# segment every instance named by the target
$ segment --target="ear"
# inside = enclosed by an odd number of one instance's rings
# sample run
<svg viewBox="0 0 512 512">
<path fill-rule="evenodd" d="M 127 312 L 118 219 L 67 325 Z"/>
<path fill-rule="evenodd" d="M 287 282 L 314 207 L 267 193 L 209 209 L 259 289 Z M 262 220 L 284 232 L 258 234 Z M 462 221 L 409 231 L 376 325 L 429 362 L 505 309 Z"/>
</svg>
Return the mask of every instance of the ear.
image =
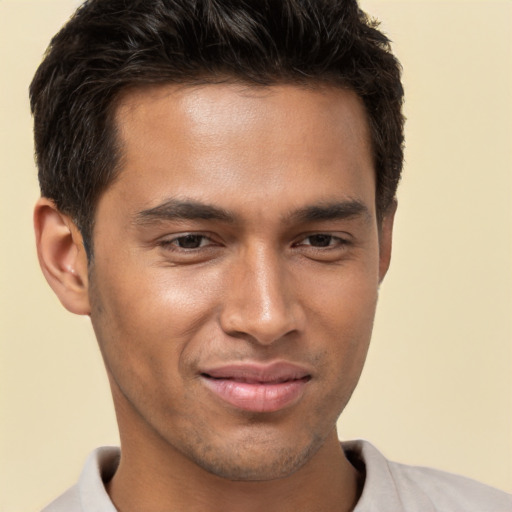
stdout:
<svg viewBox="0 0 512 512">
<path fill-rule="evenodd" d="M 81 234 L 72 220 L 58 210 L 53 202 L 46 198 L 40 198 L 36 204 L 34 212 L 34 225 L 39 262 L 45 278 L 65 308 L 76 314 L 85 315 L 90 314 L 90 307 L 88 295 L 88 268 L 86 255 Z"/>
<path fill-rule="evenodd" d="M 392 248 L 392 240 L 394 220 L 397 207 L 397 201 L 393 200 L 392 204 L 387 209 L 384 213 L 379 230 L 379 283 L 381 283 L 387 272 L 390 264 Z"/>
</svg>

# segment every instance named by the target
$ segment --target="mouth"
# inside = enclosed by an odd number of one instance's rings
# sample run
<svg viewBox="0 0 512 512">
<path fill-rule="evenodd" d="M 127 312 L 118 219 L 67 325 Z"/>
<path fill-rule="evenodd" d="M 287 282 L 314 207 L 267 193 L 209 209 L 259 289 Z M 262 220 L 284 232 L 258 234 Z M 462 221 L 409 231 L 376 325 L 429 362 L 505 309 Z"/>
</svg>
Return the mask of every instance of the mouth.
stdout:
<svg viewBox="0 0 512 512">
<path fill-rule="evenodd" d="M 208 369 L 201 372 L 200 376 L 204 384 L 217 398 L 234 407 L 242 410 L 254 412 L 275 412 L 290 407 L 299 401 L 311 379 L 311 375 L 306 369 L 291 363 L 277 362 L 270 364 L 237 364 Z"/>
</svg>

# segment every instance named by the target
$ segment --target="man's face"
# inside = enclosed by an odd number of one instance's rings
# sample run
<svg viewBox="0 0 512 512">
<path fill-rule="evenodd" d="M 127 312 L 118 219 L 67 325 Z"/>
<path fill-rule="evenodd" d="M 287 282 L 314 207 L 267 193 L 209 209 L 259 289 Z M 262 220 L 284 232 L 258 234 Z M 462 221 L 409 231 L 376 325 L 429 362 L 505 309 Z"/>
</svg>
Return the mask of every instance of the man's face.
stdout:
<svg viewBox="0 0 512 512">
<path fill-rule="evenodd" d="M 388 264 L 392 215 L 385 219 L 379 236 L 375 207 L 375 181 L 367 126 L 361 102 L 353 93 L 339 89 L 280 86 L 257 88 L 226 84 L 189 87 L 166 86 L 130 92 L 121 101 L 116 115 L 123 152 L 121 175 L 103 195 L 97 207 L 90 291 L 91 316 L 112 385 L 122 443 L 141 453 L 165 453 L 197 464 L 208 471 L 227 478 L 259 480 L 286 476 L 302 466 L 324 447 L 336 442 L 335 423 L 358 381 L 369 343 L 379 284 Z"/>
</svg>

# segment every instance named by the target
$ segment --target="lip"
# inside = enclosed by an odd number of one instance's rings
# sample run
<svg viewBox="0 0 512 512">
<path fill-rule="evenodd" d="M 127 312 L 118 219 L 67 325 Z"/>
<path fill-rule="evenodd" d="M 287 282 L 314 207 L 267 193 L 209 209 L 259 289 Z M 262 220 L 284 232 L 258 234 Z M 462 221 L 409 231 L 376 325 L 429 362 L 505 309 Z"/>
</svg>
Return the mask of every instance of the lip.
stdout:
<svg viewBox="0 0 512 512">
<path fill-rule="evenodd" d="M 254 412 L 275 412 L 293 405 L 299 401 L 303 394 L 308 383 L 311 379 L 311 375 L 306 368 L 287 362 L 276 362 L 268 364 L 247 363 L 243 364 L 233 364 L 201 370 L 201 379 L 205 386 L 219 398 L 234 407 L 242 410 Z"/>
</svg>

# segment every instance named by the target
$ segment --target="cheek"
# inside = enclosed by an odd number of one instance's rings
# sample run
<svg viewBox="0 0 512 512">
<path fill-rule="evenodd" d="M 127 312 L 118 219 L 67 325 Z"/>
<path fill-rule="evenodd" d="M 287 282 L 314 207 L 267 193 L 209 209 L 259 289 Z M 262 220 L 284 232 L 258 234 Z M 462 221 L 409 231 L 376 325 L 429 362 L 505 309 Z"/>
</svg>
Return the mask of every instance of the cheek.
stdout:
<svg viewBox="0 0 512 512">
<path fill-rule="evenodd" d="M 316 274 L 305 272 L 297 282 L 301 283 L 300 293 L 312 317 L 318 319 L 320 323 L 332 330 L 332 334 L 339 333 L 348 334 L 353 333 L 348 338 L 358 339 L 358 332 L 362 334 L 371 331 L 378 294 L 378 258 L 371 258 L 348 261 L 325 272 Z"/>
<path fill-rule="evenodd" d="M 378 294 L 378 260 L 365 262 L 358 262 L 351 265 L 350 272 L 342 267 L 335 269 L 330 276 L 318 277 L 309 283 L 309 290 L 314 286 L 315 293 L 310 293 L 307 305 L 310 333 L 319 345 L 323 346 L 325 360 L 329 365 L 329 379 L 338 390 L 343 389 L 342 394 L 351 393 L 356 384 L 363 367 L 371 337 Z"/>
<path fill-rule="evenodd" d="M 98 266 L 91 277 L 91 319 L 107 365 L 114 371 L 136 375 L 139 380 L 146 381 L 163 372 L 174 375 L 182 360 L 190 339 L 211 317 L 215 308 L 213 301 L 216 294 L 216 275 L 210 275 L 206 279 L 204 273 L 196 272 L 179 273 L 170 268 L 165 269 L 139 266 L 132 272 L 126 267 L 108 265 Z"/>
</svg>

